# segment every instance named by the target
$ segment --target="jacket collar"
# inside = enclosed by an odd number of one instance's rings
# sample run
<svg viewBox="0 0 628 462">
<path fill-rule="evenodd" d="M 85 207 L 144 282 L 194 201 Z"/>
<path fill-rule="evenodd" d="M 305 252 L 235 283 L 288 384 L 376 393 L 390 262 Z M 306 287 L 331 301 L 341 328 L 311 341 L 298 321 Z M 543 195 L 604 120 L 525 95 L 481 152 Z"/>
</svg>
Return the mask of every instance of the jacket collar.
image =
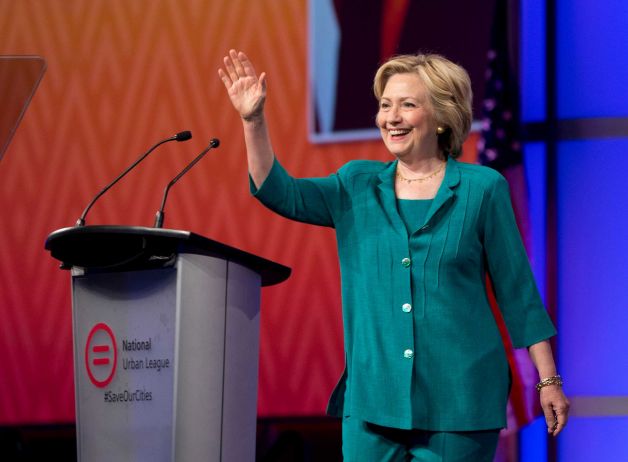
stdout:
<svg viewBox="0 0 628 462">
<path fill-rule="evenodd" d="M 456 161 L 449 155 L 447 162 L 445 175 L 426 217 L 424 224 L 430 223 L 432 219 L 438 212 L 455 199 L 455 190 L 460 182 L 460 171 Z"/>
<path fill-rule="evenodd" d="M 378 175 L 378 184 L 380 200 L 382 207 L 391 224 L 393 229 L 399 234 L 407 238 L 407 232 L 404 224 L 397 210 L 396 198 L 394 186 L 395 182 L 395 178 L 398 160 L 388 163 L 386 167 Z"/>
<path fill-rule="evenodd" d="M 380 191 L 380 197 L 384 210 L 395 229 L 405 230 L 405 226 L 402 221 L 397 211 L 396 198 L 394 184 L 398 161 L 396 160 L 387 165 L 378 175 L 378 187 Z M 448 158 L 444 177 L 430 208 L 427 214 L 424 224 L 429 223 L 436 214 L 444 207 L 454 200 L 455 196 L 455 190 L 460 182 L 460 172 L 457 161 L 450 156 Z"/>
</svg>

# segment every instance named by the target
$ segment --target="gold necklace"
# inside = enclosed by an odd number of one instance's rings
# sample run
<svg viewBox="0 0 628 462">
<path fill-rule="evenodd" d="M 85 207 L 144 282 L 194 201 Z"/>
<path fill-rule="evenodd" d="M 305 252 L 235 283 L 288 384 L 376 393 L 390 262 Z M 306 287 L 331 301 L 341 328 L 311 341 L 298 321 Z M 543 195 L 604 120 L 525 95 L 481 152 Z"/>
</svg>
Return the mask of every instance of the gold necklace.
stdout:
<svg viewBox="0 0 628 462">
<path fill-rule="evenodd" d="M 397 178 L 408 183 L 417 182 L 423 182 L 428 180 L 432 178 L 442 171 L 446 164 L 444 162 L 439 168 L 430 174 L 424 177 L 418 178 L 413 178 L 411 179 L 404 177 L 398 169 L 397 170 L 396 174 Z"/>
</svg>

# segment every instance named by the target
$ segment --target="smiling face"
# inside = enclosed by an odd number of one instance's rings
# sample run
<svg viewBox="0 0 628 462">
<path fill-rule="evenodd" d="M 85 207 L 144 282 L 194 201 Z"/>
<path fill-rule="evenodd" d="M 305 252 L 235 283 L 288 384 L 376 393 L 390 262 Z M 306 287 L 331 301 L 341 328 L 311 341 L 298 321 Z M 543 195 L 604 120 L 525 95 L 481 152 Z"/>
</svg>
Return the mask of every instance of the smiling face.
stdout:
<svg viewBox="0 0 628 462">
<path fill-rule="evenodd" d="M 408 161 L 425 157 L 429 157 L 439 152 L 436 130 L 437 126 L 429 100 L 426 88 L 418 74 L 412 73 L 393 74 L 388 80 L 382 94 L 376 120 L 383 140 L 389 151 L 399 159 Z"/>
</svg>

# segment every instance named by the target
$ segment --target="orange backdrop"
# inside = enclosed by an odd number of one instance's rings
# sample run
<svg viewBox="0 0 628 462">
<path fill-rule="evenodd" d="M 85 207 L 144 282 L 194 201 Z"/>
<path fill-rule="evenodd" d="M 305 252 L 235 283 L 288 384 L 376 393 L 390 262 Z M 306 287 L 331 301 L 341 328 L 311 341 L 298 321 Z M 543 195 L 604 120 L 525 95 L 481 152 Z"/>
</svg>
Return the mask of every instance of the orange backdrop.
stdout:
<svg viewBox="0 0 628 462">
<path fill-rule="evenodd" d="M 389 159 L 389 155 L 379 141 L 313 145 L 307 139 L 307 0 L 182 0 L 0 0 L 0 54 L 42 55 L 49 67 L 5 156 L 0 162 L 0 207 L 2 219 L 0 247 L 0 424 L 73 421 L 74 415 L 70 285 L 69 276 L 42 248 L 46 237 L 53 229 L 72 225 L 93 195 L 154 142 L 186 128 L 195 134 L 191 142 L 166 144 L 97 204 L 87 219 L 88 224 L 126 224 L 151 226 L 165 184 L 215 136 L 222 143 L 170 192 L 165 227 L 190 230 L 293 267 L 293 276 L 284 284 L 263 290 L 259 399 L 260 415 L 321 414 L 343 366 L 339 279 L 334 236 L 331 230 L 289 222 L 269 212 L 249 196 L 241 127 L 216 73 L 225 52 L 231 47 L 246 50 L 258 69 L 269 74 L 268 120 L 275 148 L 284 165 L 296 176 L 327 175 L 352 158 Z M 474 157 L 473 145 L 467 143 L 467 159 Z"/>
</svg>

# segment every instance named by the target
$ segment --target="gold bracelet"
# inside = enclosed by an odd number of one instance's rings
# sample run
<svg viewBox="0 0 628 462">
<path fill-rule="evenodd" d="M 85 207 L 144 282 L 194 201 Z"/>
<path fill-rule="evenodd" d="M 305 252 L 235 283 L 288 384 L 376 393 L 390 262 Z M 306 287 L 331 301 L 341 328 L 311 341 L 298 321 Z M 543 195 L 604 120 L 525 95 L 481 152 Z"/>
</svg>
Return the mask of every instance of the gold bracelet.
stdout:
<svg viewBox="0 0 628 462">
<path fill-rule="evenodd" d="M 551 385 L 557 385 L 560 387 L 564 384 L 560 375 L 556 375 L 544 379 L 537 383 L 536 386 L 537 391 L 540 392 L 542 388 Z"/>
</svg>

